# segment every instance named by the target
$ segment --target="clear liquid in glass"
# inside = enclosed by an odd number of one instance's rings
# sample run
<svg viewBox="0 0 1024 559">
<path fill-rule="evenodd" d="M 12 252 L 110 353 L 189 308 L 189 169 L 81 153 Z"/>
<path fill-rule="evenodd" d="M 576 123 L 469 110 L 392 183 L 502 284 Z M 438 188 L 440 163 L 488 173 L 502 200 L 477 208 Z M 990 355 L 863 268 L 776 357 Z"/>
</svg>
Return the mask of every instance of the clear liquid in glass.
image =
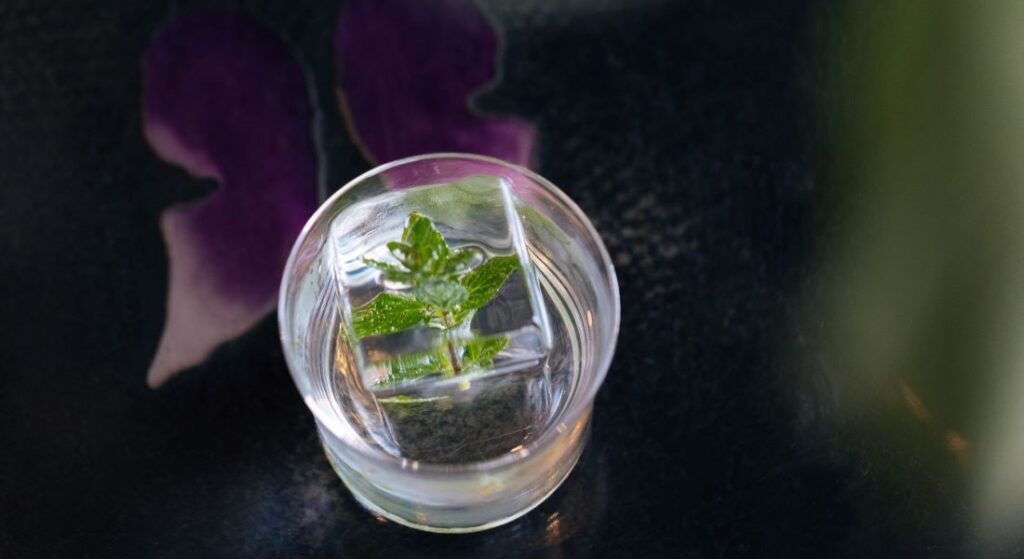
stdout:
<svg viewBox="0 0 1024 559">
<path fill-rule="evenodd" d="M 431 463 L 461 463 L 490 459 L 521 448 L 542 432 L 560 410 L 573 386 L 580 342 L 569 325 L 579 319 L 558 276 L 525 237 L 518 205 L 507 184 L 493 176 L 476 176 L 451 184 L 433 185 L 386 193 L 357 203 L 334 219 L 320 272 L 333 276 L 334 293 L 323 293 L 324 328 L 316 329 L 324 361 L 321 369 L 341 417 L 370 444 L 400 458 Z M 483 258 L 511 254 L 519 256 L 521 268 L 508 279 L 495 298 L 473 315 L 466 336 L 505 336 L 509 342 L 487 369 L 446 377 L 439 372 L 408 383 L 382 387 L 377 384 L 386 372 L 379 364 L 402 355 L 414 354 L 439 343 L 439 330 L 421 326 L 397 334 L 354 339 L 350 325 L 352 309 L 368 302 L 381 291 L 400 292 L 407 286 L 389 285 L 363 258 L 382 258 L 387 242 L 399 239 L 408 216 L 413 210 L 430 218 L 452 249 L 470 247 Z"/>
</svg>

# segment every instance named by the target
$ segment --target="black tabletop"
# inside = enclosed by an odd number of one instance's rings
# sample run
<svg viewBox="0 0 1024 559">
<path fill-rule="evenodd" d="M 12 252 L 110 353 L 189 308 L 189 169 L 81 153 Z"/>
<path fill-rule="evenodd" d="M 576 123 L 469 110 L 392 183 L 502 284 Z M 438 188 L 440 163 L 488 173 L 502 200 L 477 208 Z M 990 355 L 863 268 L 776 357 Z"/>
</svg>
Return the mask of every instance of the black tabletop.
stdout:
<svg viewBox="0 0 1024 559">
<path fill-rule="evenodd" d="M 839 15 L 804 1 L 765 1 L 488 0 L 481 3 L 502 36 L 501 81 L 473 100 L 478 109 L 527 121 L 537 131 L 533 166 L 569 194 L 592 219 L 612 254 L 621 287 L 622 326 L 615 358 L 596 403 L 592 438 L 577 469 L 552 498 L 510 525 L 472 536 L 422 534 L 384 521 L 362 510 L 333 473 L 318 442 L 312 419 L 286 370 L 272 314 L 154 390 L 145 381 L 166 317 L 169 264 L 158 218 L 166 207 L 200 199 L 219 187 L 159 158 L 143 136 L 143 57 L 157 29 L 182 14 L 224 4 L 258 20 L 294 49 L 317 99 L 335 99 L 336 63 L 332 43 L 341 3 L 317 0 L 202 2 L 179 1 L 67 3 L 8 0 L 0 3 L 0 437 L 0 555 L 7 557 L 855 557 L 956 555 L 964 535 L 934 501 L 919 503 L 905 485 L 882 474 L 849 440 L 810 421 L 789 352 L 799 335 L 798 302 L 809 288 L 815 248 L 826 233 L 814 145 L 822 123 L 815 98 L 825 65 L 820 38 Z M 322 102 L 320 132 L 325 183 L 333 189 L 372 166 L 347 129 L 342 109 Z"/>
</svg>

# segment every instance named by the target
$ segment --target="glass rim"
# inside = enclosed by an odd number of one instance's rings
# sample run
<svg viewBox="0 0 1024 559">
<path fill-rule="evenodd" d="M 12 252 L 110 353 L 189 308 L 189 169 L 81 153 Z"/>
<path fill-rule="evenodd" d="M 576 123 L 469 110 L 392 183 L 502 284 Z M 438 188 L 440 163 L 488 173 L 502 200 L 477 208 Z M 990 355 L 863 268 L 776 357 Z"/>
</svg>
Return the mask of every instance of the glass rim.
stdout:
<svg viewBox="0 0 1024 559">
<path fill-rule="evenodd" d="M 600 353 L 594 368 L 594 374 L 584 387 L 572 396 L 562 416 L 562 423 L 572 425 L 592 403 L 610 368 L 618 338 L 621 319 L 621 304 L 617 277 L 608 251 L 589 218 L 570 197 L 550 181 L 530 169 L 495 158 L 476 154 L 453 152 L 437 152 L 406 157 L 376 166 L 350 180 L 320 204 L 301 230 L 291 248 L 282 276 L 277 308 L 279 334 L 287 367 L 294 380 L 298 381 L 298 374 L 290 346 L 285 339 L 292 323 L 286 315 L 286 302 L 300 248 L 307 239 L 310 232 L 333 205 L 351 189 L 367 179 L 399 166 L 435 159 L 461 159 L 495 164 L 515 172 L 529 179 L 556 198 L 572 214 L 580 220 L 595 246 L 610 289 L 613 315 L 611 333 L 599 343 Z M 460 472 L 493 470 L 512 464 L 548 445 L 560 434 L 556 428 L 549 428 L 537 438 L 524 444 L 519 450 L 489 459 L 458 464 L 418 462 L 417 473 L 441 475 Z M 301 382 L 295 382 L 304 400 L 320 425 L 325 427 L 340 440 L 345 441 L 339 434 L 340 421 L 316 401 L 309 397 L 309 392 Z M 346 445 L 353 451 L 372 461 L 401 468 L 409 461 L 373 448 Z"/>
</svg>

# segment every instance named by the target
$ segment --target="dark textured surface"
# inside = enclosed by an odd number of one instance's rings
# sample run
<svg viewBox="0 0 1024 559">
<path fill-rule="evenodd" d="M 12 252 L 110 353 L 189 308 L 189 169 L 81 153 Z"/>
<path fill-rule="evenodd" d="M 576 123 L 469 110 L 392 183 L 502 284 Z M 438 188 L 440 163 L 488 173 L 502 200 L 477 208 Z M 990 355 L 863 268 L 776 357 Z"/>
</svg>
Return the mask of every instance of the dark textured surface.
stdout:
<svg viewBox="0 0 1024 559">
<path fill-rule="evenodd" d="M 815 196 L 810 105 L 817 77 L 815 35 L 826 15 L 806 2 L 708 2 L 493 0 L 484 3 L 505 31 L 504 84 L 477 99 L 478 108 L 530 119 L 539 130 L 538 170 L 570 194 L 594 220 L 618 265 L 624 320 L 617 356 L 597 403 L 592 443 L 577 470 L 554 498 L 512 525 L 467 538 L 426 535 L 379 522 L 360 509 L 334 477 L 317 443 L 311 417 L 290 382 L 271 319 L 219 350 L 211 360 L 151 392 L 143 382 L 163 321 L 167 263 L 156 219 L 162 207 L 197 197 L 209 187 L 156 158 L 142 138 L 139 108 L 142 54 L 159 22 L 194 3 L 2 1 L 0 7 L 0 318 L 0 557 L 300 557 L 814 557 L 945 556 L 955 534 L 933 535 L 928 512 L 913 508 L 857 461 L 801 428 L 790 370 L 780 349 L 793 334 L 793 294 L 805 277 Z M 366 168 L 333 103 L 332 37 L 339 7 L 334 1 L 265 1 L 238 2 L 289 40 L 310 70 L 324 120 L 328 183 L 338 185 Z"/>
</svg>

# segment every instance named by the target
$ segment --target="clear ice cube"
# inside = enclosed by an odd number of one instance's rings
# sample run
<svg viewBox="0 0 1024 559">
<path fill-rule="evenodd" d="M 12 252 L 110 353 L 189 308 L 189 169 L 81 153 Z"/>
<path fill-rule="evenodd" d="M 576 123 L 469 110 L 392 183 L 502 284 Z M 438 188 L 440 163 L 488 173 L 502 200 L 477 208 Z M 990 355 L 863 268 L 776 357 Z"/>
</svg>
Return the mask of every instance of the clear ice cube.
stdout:
<svg viewBox="0 0 1024 559">
<path fill-rule="evenodd" d="M 436 463 L 461 463 L 488 459 L 516 450 L 540 433 L 551 408 L 550 376 L 545 365 L 536 364 L 501 374 L 474 375 L 465 380 L 456 377 L 414 384 L 394 390 L 391 396 L 376 398 L 377 405 L 394 447 L 407 459 Z"/>
<path fill-rule="evenodd" d="M 510 186 L 501 177 L 479 175 L 456 182 L 399 190 L 358 202 L 338 215 L 332 223 L 328 249 L 329 261 L 341 297 L 342 339 L 351 345 L 362 384 L 387 407 L 404 400 L 407 407 L 397 413 L 407 415 L 411 399 L 436 402 L 447 399 L 450 406 L 464 404 L 471 398 L 503 393 L 524 400 L 523 406 L 534 406 L 539 388 L 531 386 L 543 381 L 543 362 L 551 343 L 547 314 L 526 247 Z M 430 219 L 452 249 L 470 248 L 477 252 L 476 264 L 492 256 L 517 255 L 520 265 L 490 302 L 476 310 L 466 327 L 445 332 L 428 326 L 419 326 L 398 333 L 357 338 L 352 327 L 352 310 L 367 303 L 381 292 L 403 293 L 410 287 L 385 281 L 378 270 L 365 264 L 364 257 L 387 261 L 393 258 L 385 245 L 400 238 L 408 216 L 414 211 Z M 383 385 L 379 383 L 388 373 L 390 364 L 400 362 L 429 367 L 433 362 L 425 356 L 441 347 L 462 348 L 473 339 L 492 339 L 507 338 L 507 345 L 494 357 L 491 367 L 446 378 L 445 371 L 437 370 L 405 383 Z M 517 382 L 524 384 L 522 389 L 507 388 Z M 506 375 L 522 377 L 510 380 Z"/>
</svg>

